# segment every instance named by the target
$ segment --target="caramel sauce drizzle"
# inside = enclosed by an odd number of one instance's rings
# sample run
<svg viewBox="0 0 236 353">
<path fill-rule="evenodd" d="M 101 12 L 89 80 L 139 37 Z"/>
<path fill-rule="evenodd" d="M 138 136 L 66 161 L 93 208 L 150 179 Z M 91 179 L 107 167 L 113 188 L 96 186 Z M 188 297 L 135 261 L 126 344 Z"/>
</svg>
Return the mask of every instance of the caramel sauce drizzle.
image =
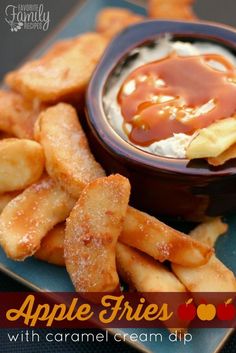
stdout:
<svg viewBox="0 0 236 353">
<path fill-rule="evenodd" d="M 192 134 L 197 130 L 208 126 L 217 120 L 233 116 L 236 111 L 236 99 L 235 68 L 227 59 L 220 55 L 216 54 L 208 54 L 204 55 L 183 57 L 174 53 L 166 58 L 146 64 L 138 68 L 131 73 L 124 82 L 118 94 L 118 102 L 121 108 L 121 112 L 124 119 L 124 125 L 128 122 L 131 126 L 131 131 L 128 135 L 130 140 L 137 145 L 143 146 L 147 146 L 156 141 L 162 140 L 172 136 L 176 133 Z M 221 71 L 209 65 L 210 60 L 222 64 L 225 70 Z M 211 101 L 211 109 L 206 111 L 198 108 Z"/>
</svg>

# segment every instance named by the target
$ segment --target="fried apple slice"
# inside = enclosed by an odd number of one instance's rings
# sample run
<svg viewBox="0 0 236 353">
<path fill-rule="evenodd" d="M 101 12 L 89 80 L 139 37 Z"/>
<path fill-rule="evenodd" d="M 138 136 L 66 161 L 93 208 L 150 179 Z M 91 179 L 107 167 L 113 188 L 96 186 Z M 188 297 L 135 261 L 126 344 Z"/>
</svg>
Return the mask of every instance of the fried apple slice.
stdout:
<svg viewBox="0 0 236 353">
<path fill-rule="evenodd" d="M 34 255 L 37 259 L 48 262 L 49 263 L 60 266 L 65 266 L 64 253 L 64 247 L 65 227 L 65 223 L 61 223 L 56 225 L 53 229 L 48 232 L 46 236 L 42 239 L 40 246 L 40 247 Z"/>
<path fill-rule="evenodd" d="M 36 99 L 33 103 L 32 101 L 28 101 L 19 94 L 14 92 L 8 91 L 0 90 L 0 130 L 10 134 L 19 138 L 33 139 L 34 124 L 40 111 L 42 108 Z"/>
<path fill-rule="evenodd" d="M 1 213 L 8 203 L 13 199 L 20 193 L 18 192 L 10 192 L 8 193 L 0 194 L 0 213 Z"/>
<path fill-rule="evenodd" d="M 194 14 L 191 6 L 193 2 L 193 0 L 149 0 L 148 3 L 148 9 L 149 17 L 153 18 L 162 19 L 173 19 L 188 20 L 192 20 L 196 19 L 196 18 L 195 14 Z"/>
<path fill-rule="evenodd" d="M 105 175 L 105 174 L 102 168 L 95 160 L 90 150 L 86 137 L 78 120 L 77 114 L 74 108 L 68 104 L 60 103 L 47 109 L 40 114 L 37 124 L 37 128 L 36 137 L 43 147 L 45 154 L 47 171 L 50 176 L 57 181 L 72 195 L 77 199 L 83 189 L 89 182 Z"/>
<path fill-rule="evenodd" d="M 226 233 L 228 229 L 228 225 L 227 224 L 222 222 L 221 217 L 217 217 L 207 220 L 208 221 L 202 223 L 192 230 L 189 235 L 194 239 L 210 247 L 214 247 L 215 244 L 219 236 L 224 234 Z"/>
<path fill-rule="evenodd" d="M 172 270 L 186 287 L 190 292 L 236 292 L 236 282 L 235 277 L 232 271 L 225 266 L 215 255 L 212 255 L 208 263 L 202 266 L 197 267 L 193 268 L 189 268 L 175 264 L 172 264 Z M 219 218 L 215 218 L 217 219 L 204 223 L 196 228 L 190 233 L 193 238 L 200 240 L 204 243 L 207 244 L 211 243 L 213 245 L 218 237 L 219 236 L 227 231 L 227 225 L 221 222 Z"/>
<path fill-rule="evenodd" d="M 188 159 L 202 158 L 217 157 L 225 151 L 232 145 L 236 142 L 236 118 L 228 118 L 219 120 L 207 127 L 199 130 L 199 132 L 189 145 L 186 150 L 186 155 Z"/>
<path fill-rule="evenodd" d="M 192 268 L 179 265 L 175 264 L 172 264 L 172 270 L 180 280 L 190 292 L 236 292 L 236 282 L 235 277 L 232 271 L 227 268 L 214 254 L 210 259 L 208 263 L 202 266 Z"/>
<path fill-rule="evenodd" d="M 198 242 L 191 238 L 159 221 L 155 218 L 133 208 L 129 206 L 127 213 L 123 229 L 119 238 L 119 241 L 136 248 L 162 262 L 166 260 L 187 266 L 198 266 L 207 262 L 212 253 L 212 249 L 205 245 Z"/>
<path fill-rule="evenodd" d="M 0 193 L 3 193 L 23 189 L 35 182 L 40 178 L 43 172 L 44 166 L 44 157 L 43 150 L 40 144 L 31 140 L 11 138 L 7 139 L 0 140 Z"/>
<path fill-rule="evenodd" d="M 23 260 L 27 257 L 32 255 L 39 249 L 41 240 L 56 224 L 65 220 L 75 203 L 75 200 L 51 179 L 49 177 L 45 177 L 25 190 L 10 202 L 8 204 L 4 209 L 0 216 L 0 243 L 9 258 L 16 260 Z"/>
<path fill-rule="evenodd" d="M 118 272 L 124 281 L 129 284 L 133 286 L 137 291 L 142 292 L 185 292 L 186 290 L 184 286 L 176 277 L 176 276 L 163 265 L 153 259 L 145 254 L 139 251 L 128 246 L 118 242 L 116 249 L 116 256 L 117 266 Z"/>
<path fill-rule="evenodd" d="M 226 150 L 220 154 L 220 155 L 216 157 L 208 158 L 208 163 L 211 165 L 216 166 L 220 166 L 227 162 L 228 161 L 236 158 L 236 143 L 235 143 Z"/>
<path fill-rule="evenodd" d="M 53 102 L 61 100 L 74 100 L 75 96 L 78 100 L 81 95 L 83 96 L 88 83 L 94 69 L 103 52 L 107 45 L 107 39 L 99 34 L 95 33 L 87 33 L 78 37 L 71 39 L 65 41 L 52 47 L 49 52 L 39 59 L 27 63 L 17 70 L 7 74 L 5 80 L 8 85 L 29 99 L 37 98 L 44 102 Z"/>
<path fill-rule="evenodd" d="M 186 294 L 186 290 L 184 286 L 173 273 L 164 266 L 145 254 L 137 250 L 118 242 L 116 248 L 116 253 L 117 269 L 119 274 L 124 281 L 139 292 L 146 293 L 145 297 L 152 302 L 154 298 L 150 293 L 160 292 L 169 293 L 169 292 L 182 293 L 183 303 L 187 299 Z M 170 331 L 177 332 L 178 336 L 185 332 L 189 322 L 184 322 L 185 328 L 171 328 Z M 179 322 L 180 325 L 183 325 L 183 322 Z"/>
<path fill-rule="evenodd" d="M 84 292 L 99 292 L 114 291 L 120 282 L 116 271 L 115 256 L 115 250 L 118 237 L 122 229 L 125 216 L 128 204 L 130 191 L 129 180 L 117 174 L 95 180 L 88 185 L 83 191 L 76 205 L 67 220 L 65 239 L 65 261 L 68 272 L 77 291 Z"/>
<path fill-rule="evenodd" d="M 105 8 L 98 13 L 96 20 L 96 30 L 108 38 L 112 38 L 121 31 L 131 25 L 142 21 L 145 19 L 144 17 L 136 14 L 126 9 L 122 8 L 108 7 L 109 8 Z"/>
</svg>

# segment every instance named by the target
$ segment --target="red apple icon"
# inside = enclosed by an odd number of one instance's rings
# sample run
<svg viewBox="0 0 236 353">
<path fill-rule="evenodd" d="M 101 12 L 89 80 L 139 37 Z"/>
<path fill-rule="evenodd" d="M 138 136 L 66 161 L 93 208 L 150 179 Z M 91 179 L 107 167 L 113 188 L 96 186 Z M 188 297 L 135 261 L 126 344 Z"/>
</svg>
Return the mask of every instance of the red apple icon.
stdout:
<svg viewBox="0 0 236 353">
<path fill-rule="evenodd" d="M 195 318 L 196 314 L 196 308 L 194 304 L 192 303 L 193 299 L 191 298 L 190 298 L 183 304 L 179 305 L 178 310 L 178 315 L 181 320 L 184 320 L 191 321 Z"/>
<path fill-rule="evenodd" d="M 218 305 L 217 308 L 217 316 L 220 320 L 224 321 L 225 320 L 233 320 L 236 314 L 236 310 L 234 305 L 232 303 L 232 299 L 230 299 L 223 303 Z"/>
</svg>

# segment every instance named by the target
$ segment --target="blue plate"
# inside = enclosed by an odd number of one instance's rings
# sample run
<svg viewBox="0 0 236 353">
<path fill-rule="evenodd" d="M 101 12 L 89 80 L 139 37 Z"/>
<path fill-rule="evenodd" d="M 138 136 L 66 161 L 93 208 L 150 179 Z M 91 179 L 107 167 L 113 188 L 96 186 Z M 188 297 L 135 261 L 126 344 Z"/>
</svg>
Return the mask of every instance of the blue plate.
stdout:
<svg viewBox="0 0 236 353">
<path fill-rule="evenodd" d="M 30 258 L 23 262 L 15 262 L 7 259 L 3 251 L 0 249 L 0 270 L 6 273 L 32 289 L 38 291 L 74 291 L 72 284 L 65 269 L 55 266 Z M 167 353 L 171 352 L 178 353 L 214 353 L 218 352 L 232 331 L 229 329 L 195 329 L 190 331 L 193 338 L 191 342 L 185 345 L 181 342 L 171 343 L 168 338 L 168 334 L 167 330 L 141 329 L 124 329 L 123 332 L 130 333 L 132 332 L 141 333 L 161 332 L 163 336 L 163 342 L 142 342 L 133 345 L 142 351 L 157 353 Z M 43 53 L 51 44 L 60 39 L 74 36 L 93 29 L 96 15 L 103 7 L 110 6 L 115 6 L 127 8 L 141 14 L 145 14 L 145 9 L 132 2 L 121 0 L 87 0 L 80 6 L 73 10 L 73 15 L 68 17 L 56 32 L 33 53 L 29 57 L 36 57 Z M 236 252 L 236 225 L 236 216 L 229 216 L 226 220 L 229 225 L 229 230 L 227 234 L 219 239 L 216 250 L 218 257 L 231 269 L 236 273 L 236 264 L 235 260 Z"/>
</svg>

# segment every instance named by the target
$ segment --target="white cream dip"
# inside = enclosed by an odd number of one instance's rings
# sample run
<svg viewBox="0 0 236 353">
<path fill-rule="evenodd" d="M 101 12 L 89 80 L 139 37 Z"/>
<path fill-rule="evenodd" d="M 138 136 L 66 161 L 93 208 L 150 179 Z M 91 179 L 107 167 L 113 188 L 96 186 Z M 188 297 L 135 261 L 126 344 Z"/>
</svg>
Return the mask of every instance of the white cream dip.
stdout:
<svg viewBox="0 0 236 353">
<path fill-rule="evenodd" d="M 121 75 L 118 75 L 113 79 L 109 88 L 105 94 L 103 100 L 104 108 L 106 112 L 108 121 L 116 132 L 125 140 L 130 144 L 128 137 L 123 128 L 124 119 L 122 115 L 120 107 L 118 103 L 117 98 L 120 88 L 129 74 L 137 68 L 147 63 L 168 57 L 170 53 L 175 52 L 180 56 L 192 56 L 204 54 L 219 54 L 225 57 L 236 67 L 236 59 L 230 51 L 218 45 L 209 42 L 193 42 L 195 43 L 176 41 L 171 41 L 171 36 L 167 35 L 156 41 L 156 43 L 153 47 L 144 46 L 134 50 L 130 55 L 137 53 L 138 55 L 131 60 L 128 65 L 123 67 Z M 167 157 L 178 158 L 186 158 L 186 149 L 193 137 L 182 133 L 176 133 L 172 137 L 153 143 L 147 147 L 135 145 L 138 148 L 153 154 Z M 197 120 L 197 116 L 214 108 L 214 102 L 210 101 L 192 112 L 191 112 Z M 207 63 L 219 71 L 226 71 L 226 68 L 218 62 L 214 61 L 211 61 Z M 135 88 L 133 82 L 130 81 L 125 87 L 127 94 L 131 93 Z M 131 127 L 128 123 L 125 128 L 129 131 Z M 168 96 L 162 98 L 168 100 Z"/>
</svg>

